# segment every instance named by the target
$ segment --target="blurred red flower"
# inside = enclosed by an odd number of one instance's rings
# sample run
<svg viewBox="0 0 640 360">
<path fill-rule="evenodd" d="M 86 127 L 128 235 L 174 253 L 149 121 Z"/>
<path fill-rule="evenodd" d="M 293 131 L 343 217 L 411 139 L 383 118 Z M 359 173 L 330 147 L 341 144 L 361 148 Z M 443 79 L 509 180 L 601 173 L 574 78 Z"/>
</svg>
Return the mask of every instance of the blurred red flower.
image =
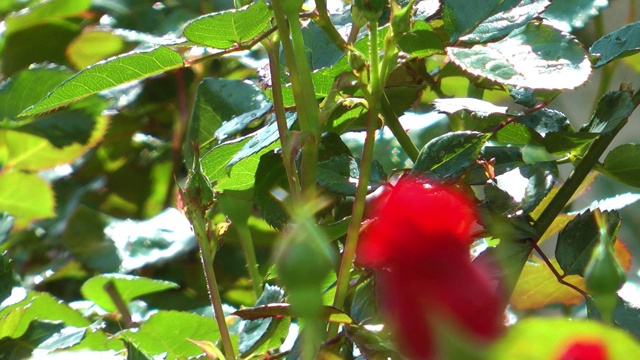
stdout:
<svg viewBox="0 0 640 360">
<path fill-rule="evenodd" d="M 605 360 L 609 359 L 605 345 L 598 339 L 576 339 L 571 342 L 561 354 L 558 360 Z"/>
<path fill-rule="evenodd" d="M 472 337 L 476 341 L 488 341 L 498 336 L 502 332 L 504 306 L 494 285 L 481 265 L 470 262 L 469 246 L 474 240 L 471 231 L 477 220 L 474 203 L 462 192 L 454 188 L 413 177 L 404 177 L 382 197 L 379 203 L 374 205 L 373 219 L 363 231 L 357 254 L 357 264 L 374 270 L 379 301 L 384 317 L 394 333 L 402 352 L 412 358 L 429 359 L 437 356 L 438 349 L 435 339 L 435 326 L 446 323 L 449 330 L 453 327 L 464 338 Z"/>
</svg>

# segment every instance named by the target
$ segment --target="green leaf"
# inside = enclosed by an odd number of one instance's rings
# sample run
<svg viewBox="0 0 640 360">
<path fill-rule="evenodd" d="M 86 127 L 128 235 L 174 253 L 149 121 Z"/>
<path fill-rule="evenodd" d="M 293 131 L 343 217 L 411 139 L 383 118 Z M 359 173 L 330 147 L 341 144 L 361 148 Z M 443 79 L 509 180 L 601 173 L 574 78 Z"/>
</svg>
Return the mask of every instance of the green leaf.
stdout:
<svg viewBox="0 0 640 360">
<path fill-rule="evenodd" d="M 640 201 L 640 194 L 636 193 L 623 193 L 617 195 L 600 200 L 596 200 L 592 202 L 589 206 L 584 209 L 575 211 L 568 214 L 579 214 L 584 212 L 588 210 L 594 211 L 599 208 L 602 211 L 620 210 L 639 201 Z"/>
<path fill-rule="evenodd" d="M 9 235 L 14 225 L 14 222 L 15 218 L 9 214 L 5 212 L 1 212 L 0 215 L 0 245 L 4 243 L 9 237 Z"/>
<path fill-rule="evenodd" d="M 631 115 L 635 107 L 632 101 L 631 95 L 627 92 L 623 91 L 609 92 L 602 96 L 599 100 L 595 111 L 588 123 L 583 126 L 579 131 L 607 135 L 617 128 L 620 123 Z"/>
<path fill-rule="evenodd" d="M 631 186 L 636 187 L 640 187 L 640 144 L 625 144 L 617 147 L 610 151 L 605 158 L 604 164 L 600 171 L 609 177 Z"/>
<path fill-rule="evenodd" d="M 243 357 L 256 353 L 264 353 L 269 350 L 280 347 L 287 335 L 289 329 L 290 321 L 284 321 L 280 318 L 264 318 L 266 319 L 247 320 L 243 320 L 243 324 L 242 329 L 239 335 L 239 349 Z M 284 299 L 284 292 L 276 286 L 266 285 L 263 293 L 256 303 L 256 306 L 261 306 L 273 303 L 281 303 Z"/>
<path fill-rule="evenodd" d="M 254 39 L 264 31 L 269 24 L 270 20 L 273 15 L 267 6 L 265 2 L 261 0 L 246 7 L 236 10 L 223 11 L 210 14 L 199 17 L 186 24 L 183 34 L 189 40 L 199 44 L 219 49 L 227 49 L 237 45 L 242 45 L 248 41 Z"/>
<path fill-rule="evenodd" d="M 29 325 L 25 333 L 24 333 L 18 338 L 5 338 L 0 341 L 0 353 L 12 359 L 16 359 L 29 358 L 33 351 L 43 343 L 50 339 L 65 326 L 60 322 L 41 321 L 33 320 Z"/>
<path fill-rule="evenodd" d="M 29 7 L 27 11 L 22 11 L 13 13 L 6 17 L 5 22 L 7 35 L 29 27 L 59 19 L 80 15 L 84 11 L 89 10 L 91 4 L 91 0 L 78 0 L 74 1 L 58 0 L 51 0 L 49 1 L 40 1 Z"/>
<path fill-rule="evenodd" d="M 555 252 L 559 264 L 566 274 L 571 275 L 583 275 L 585 269 L 592 255 L 593 250 L 600 241 L 600 231 L 594 213 L 590 211 L 586 211 L 571 220 L 559 234 Z M 618 212 L 614 211 L 602 212 L 602 214 L 606 220 L 607 232 L 614 239 L 620 225 L 620 216 Z"/>
<path fill-rule="evenodd" d="M 131 342 L 127 339 L 122 339 L 123 343 L 124 343 L 127 350 L 127 360 L 154 360 L 154 358 L 138 348 L 138 347 Z"/>
<path fill-rule="evenodd" d="M 180 286 L 172 282 L 158 280 L 130 275 L 116 274 L 102 274 L 93 277 L 86 281 L 79 290 L 85 299 L 90 300 L 108 312 L 116 312 L 117 308 L 108 294 L 105 289 L 105 285 L 110 282 L 114 283 L 115 288 L 126 305 L 135 298 L 153 293 L 164 291 L 171 289 L 176 289 Z"/>
<path fill-rule="evenodd" d="M 441 39 L 429 24 L 425 22 L 416 22 L 410 32 L 403 35 L 398 40 L 398 45 L 402 51 L 407 53 L 411 57 L 419 57 L 417 58 L 427 57 L 437 53 L 442 53 L 444 49 Z"/>
<path fill-rule="evenodd" d="M 288 222 L 289 216 L 281 201 L 272 194 L 272 190 L 277 188 L 288 189 L 288 183 L 284 166 L 283 166 L 281 154 L 274 152 L 268 152 L 260 157 L 259 164 L 255 174 L 255 185 L 254 198 L 256 205 L 267 224 L 278 230 L 283 229 Z"/>
<path fill-rule="evenodd" d="M 533 129 L 538 133 L 542 135 L 552 132 L 572 131 L 570 123 L 566 115 L 558 111 L 545 108 L 527 115 L 517 121 Z"/>
<path fill-rule="evenodd" d="M 29 174 L 14 170 L 11 170 L 0 173 L 0 212 L 7 212 L 15 218 L 15 228 L 23 228 L 33 221 L 41 219 L 50 218 L 55 216 L 55 200 L 53 191 L 47 182 L 35 174 Z"/>
<path fill-rule="evenodd" d="M 250 139 L 245 137 L 245 138 L 238 139 L 226 142 L 213 148 L 202 156 L 201 165 L 203 174 L 211 184 L 224 178 L 228 175 L 228 171 L 227 164 L 245 145 Z"/>
<path fill-rule="evenodd" d="M 117 35 L 112 31 L 95 29 L 90 31 L 84 31 L 69 44 L 67 48 L 67 53 L 70 61 L 76 69 L 82 69 L 87 67 L 100 61 L 116 55 L 124 51 L 127 45 L 125 41 L 122 37 Z"/>
<path fill-rule="evenodd" d="M 536 89 L 572 89 L 584 83 L 588 78 L 591 72 L 591 65 L 581 44 L 572 36 L 540 23 L 531 22 L 524 27 L 513 31 L 505 38 L 497 42 L 484 45 L 475 45 L 471 48 L 451 47 L 447 48 L 447 53 L 456 64 L 466 71 L 474 75 L 481 76 L 505 85 L 521 86 Z"/>
<path fill-rule="evenodd" d="M 462 36 L 470 33 L 482 22 L 492 15 L 497 7 L 504 1 L 502 0 L 443 0 L 442 15 L 446 29 L 449 34 L 451 43 L 453 43 Z"/>
<path fill-rule="evenodd" d="M 376 332 L 368 330 L 366 327 L 357 325 L 344 326 L 347 336 L 358 348 L 362 353 L 364 358 L 371 359 L 392 359 L 401 358 L 396 349 L 393 343 L 389 337 L 385 336 L 385 332 Z"/>
<path fill-rule="evenodd" d="M 133 81 L 142 79 L 184 66 L 182 58 L 177 52 L 164 47 L 157 47 L 151 50 L 143 51 L 135 51 L 105 60 L 85 69 L 74 75 L 59 85 L 44 98 L 22 112 L 20 116 L 34 115 L 50 111 L 93 94 Z"/>
<path fill-rule="evenodd" d="M 413 169 L 413 173 L 422 173 L 432 177 L 438 181 L 443 181 L 454 180 L 460 177 L 476 160 L 482 148 L 490 135 L 471 131 L 450 132 L 432 140 L 424 146 L 420 153 Z"/>
<path fill-rule="evenodd" d="M 559 359 L 569 346 L 577 342 L 585 341 L 589 344 L 596 342 L 600 344 L 606 349 L 607 359 L 612 360 L 624 360 L 629 358 L 629 354 L 639 353 L 640 349 L 638 342 L 628 333 L 623 330 L 601 322 L 566 318 L 537 318 L 533 317 L 520 321 L 509 329 L 506 335 L 494 344 L 487 354 L 487 358 L 498 360 L 527 359 Z M 533 343 L 530 339 L 536 339 Z"/>
<path fill-rule="evenodd" d="M 491 114 L 506 114 L 508 108 L 494 105 L 489 102 L 473 98 L 451 98 L 449 99 L 437 99 L 432 102 L 432 104 L 438 111 L 450 114 L 463 110 L 480 117 L 485 117 Z"/>
<path fill-rule="evenodd" d="M 318 163 L 317 182 L 319 185 L 331 192 L 342 195 L 354 197 L 359 178 L 359 169 L 358 164 L 354 158 L 346 155 L 340 155 Z M 374 190 L 386 181 L 386 175 L 379 162 L 375 161 L 372 164 L 372 172 L 367 189 L 369 192 Z"/>
<path fill-rule="evenodd" d="M 219 341 L 219 332 L 214 319 L 184 312 L 162 310 L 153 315 L 136 330 L 126 330 L 119 333 L 120 337 L 136 345 L 141 350 L 149 355 L 154 356 L 166 353 L 167 360 L 198 356 L 202 354 L 201 348 L 186 339 L 203 340 L 214 342 Z"/>
<path fill-rule="evenodd" d="M 244 146 L 225 166 L 230 167 L 242 160 L 265 149 L 279 140 L 279 132 L 277 123 L 274 118 L 272 123 L 247 136 L 252 138 Z M 287 127 L 290 128 L 297 119 L 297 113 L 286 113 L 286 119 Z"/>
<path fill-rule="evenodd" d="M 564 0 L 562 1 L 553 1 L 544 13 L 543 16 L 551 25 L 563 31 L 569 32 L 575 29 L 583 28 L 591 18 L 597 16 L 600 10 L 608 6 L 609 0 Z"/>
<path fill-rule="evenodd" d="M 637 54 L 640 50 L 640 22 L 635 22 L 606 35 L 594 42 L 589 51 L 590 55 L 600 57 L 594 66 L 598 68 L 614 60 Z"/>
<path fill-rule="evenodd" d="M 640 337 L 640 309 L 639 309 L 623 299 L 619 299 L 618 304 L 614 311 L 613 317 L 616 324 L 636 337 L 636 339 Z M 586 305 L 591 305 L 589 301 Z"/>
<path fill-rule="evenodd" d="M 550 154 L 554 155 L 565 156 L 568 154 L 577 154 L 581 153 L 585 146 L 589 145 L 593 140 L 597 138 L 599 134 L 580 132 L 550 132 L 545 135 L 544 142 L 544 147 Z"/>
<path fill-rule="evenodd" d="M 514 146 L 523 146 L 527 145 L 540 146 L 543 144 L 543 139 L 538 132 L 520 123 L 510 123 L 499 130 L 495 135 L 495 140 L 501 143 Z"/>
<path fill-rule="evenodd" d="M 18 337 L 25 333 L 30 323 L 34 320 L 63 322 L 68 327 L 79 328 L 87 328 L 91 325 L 90 321 L 86 319 L 79 313 L 72 309 L 67 305 L 54 298 L 49 294 L 45 293 L 29 292 L 27 299 L 5 308 L 0 311 L 0 338 L 7 336 Z M 84 337 L 81 343 L 74 347 L 74 349 L 87 349 L 98 350 L 121 349 L 122 345 L 116 340 L 108 340 L 107 336 L 103 331 L 85 331 Z M 72 333 L 77 331 L 69 329 Z"/>
<path fill-rule="evenodd" d="M 343 55 L 343 51 L 331 40 L 324 30 L 317 25 L 313 20 L 307 26 L 302 28 L 302 33 L 308 62 L 312 71 L 331 66 L 335 64 Z"/>
<path fill-rule="evenodd" d="M 8 119 L 13 120 L 26 108 L 41 99 L 62 82 L 66 80 L 72 75 L 67 69 L 55 65 L 41 66 L 34 66 L 11 77 L 0 85 L 0 119 Z"/>
<path fill-rule="evenodd" d="M 464 42 L 479 43 L 484 43 L 504 36 L 528 23 L 545 10 L 552 2 L 548 0 L 535 0 L 531 1 L 511 0 L 505 0 L 496 8 L 495 13 L 480 24 L 474 29 L 472 33 L 461 38 Z"/>
<path fill-rule="evenodd" d="M 500 175 L 524 165 L 521 149 L 517 147 L 505 146 L 484 146 L 480 154 L 480 159 L 492 167 L 494 176 Z M 469 184 L 474 185 L 484 185 L 488 179 L 487 172 L 487 168 L 481 164 L 477 163 L 472 166 L 468 175 Z"/>
<path fill-rule="evenodd" d="M 357 287 L 350 310 L 351 311 L 350 315 L 357 324 L 365 325 L 370 324 L 378 324 L 382 322 L 378 314 L 377 298 L 375 292 L 375 285 L 372 279 Z"/>
</svg>

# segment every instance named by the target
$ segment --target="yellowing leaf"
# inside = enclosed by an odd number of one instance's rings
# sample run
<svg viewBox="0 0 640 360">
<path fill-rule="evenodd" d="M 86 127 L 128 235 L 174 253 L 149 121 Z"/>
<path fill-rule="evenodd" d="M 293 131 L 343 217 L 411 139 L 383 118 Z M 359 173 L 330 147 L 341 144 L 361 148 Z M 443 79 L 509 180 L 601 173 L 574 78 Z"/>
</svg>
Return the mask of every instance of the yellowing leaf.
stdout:
<svg viewBox="0 0 640 360">
<path fill-rule="evenodd" d="M 5 211 L 15 217 L 15 229 L 24 228 L 32 221 L 47 218 L 55 217 L 55 202 L 54 193 L 50 184 L 35 174 L 29 174 L 14 170 L 10 170 L 0 174 L 0 212 Z"/>
<path fill-rule="evenodd" d="M 559 303 L 567 305 L 575 305 L 585 300 L 584 297 L 574 289 L 560 283 L 545 263 L 541 259 L 533 258 L 526 263 L 510 300 L 511 305 L 519 309 L 536 309 L 550 304 Z M 584 278 L 576 275 L 572 275 L 564 278 L 564 280 L 584 290 L 585 288 Z M 551 263 L 556 269 L 560 269 L 556 260 L 552 258 Z"/>
</svg>

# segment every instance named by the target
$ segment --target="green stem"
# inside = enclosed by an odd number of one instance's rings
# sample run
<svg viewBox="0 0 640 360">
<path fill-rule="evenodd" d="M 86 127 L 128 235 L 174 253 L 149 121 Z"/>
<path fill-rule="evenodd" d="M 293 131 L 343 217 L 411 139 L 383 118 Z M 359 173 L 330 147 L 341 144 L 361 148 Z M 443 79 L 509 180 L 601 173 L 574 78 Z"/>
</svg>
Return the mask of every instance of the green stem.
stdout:
<svg viewBox="0 0 640 360">
<path fill-rule="evenodd" d="M 317 16 L 313 17 L 313 19 L 318 26 L 324 31 L 334 44 L 344 52 L 346 52 L 347 48 L 347 44 L 335 27 L 332 22 L 327 11 L 326 0 L 315 0 Z"/>
<path fill-rule="evenodd" d="M 300 195 L 300 188 L 298 175 L 295 169 L 295 160 L 292 156 L 290 133 L 287 125 L 285 109 L 283 101 L 282 88 L 280 80 L 281 76 L 280 72 L 279 61 L 278 46 L 276 46 L 279 42 L 276 41 L 272 43 L 269 41 L 266 47 L 268 52 L 269 64 L 272 86 L 272 90 L 275 113 L 282 150 L 283 164 L 286 173 L 289 186 L 289 192 L 296 203 Z"/>
<path fill-rule="evenodd" d="M 273 0 L 272 5 L 286 60 L 298 113 L 298 119 L 304 142 L 302 157 L 301 184 L 302 190 L 311 193 L 315 192 L 318 151 L 318 141 L 320 129 L 319 124 L 319 109 L 315 97 L 315 92 L 310 69 L 307 61 L 305 48 L 299 21 L 299 13 L 293 12 L 286 16 L 281 2 L 291 0 Z"/>
<path fill-rule="evenodd" d="M 362 221 L 368 185 L 372 167 L 375 139 L 375 131 L 377 127 L 382 89 L 379 73 L 378 49 L 377 45 L 378 25 L 377 21 L 369 21 L 370 33 L 370 72 L 368 106 L 369 104 L 366 134 L 360 165 L 360 173 L 353 206 L 352 213 L 338 275 L 336 282 L 337 286 L 333 304 L 337 309 L 342 309 L 346 300 L 351 272 L 357 246 L 360 227 Z M 336 337 L 338 330 L 337 323 L 329 326 L 328 338 Z"/>
<path fill-rule="evenodd" d="M 262 277 L 260 274 L 255 253 L 252 236 L 248 226 L 246 222 L 242 223 L 236 223 L 236 228 L 245 257 L 248 269 L 248 272 L 252 281 L 253 288 L 257 299 L 259 298 L 262 293 Z"/>
<path fill-rule="evenodd" d="M 415 163 L 419 155 L 419 149 L 415 145 L 400 123 L 398 117 L 393 110 L 387 96 L 383 92 L 381 112 L 385 120 L 385 124 L 392 132 L 394 136 L 405 152 L 414 163 Z"/>
<path fill-rule="evenodd" d="M 467 97 L 472 98 L 479 99 L 483 99 L 484 89 L 478 87 L 470 81 L 467 87 Z"/>
<path fill-rule="evenodd" d="M 234 359 L 235 355 L 229 331 L 226 322 L 222 306 L 222 302 L 213 266 L 214 252 L 211 247 L 211 243 L 209 238 L 204 216 L 198 214 L 192 213 L 189 219 L 192 223 L 198 244 L 200 248 L 201 259 L 207 283 L 211 303 L 220 334 L 224 354 L 227 359 Z"/>
</svg>

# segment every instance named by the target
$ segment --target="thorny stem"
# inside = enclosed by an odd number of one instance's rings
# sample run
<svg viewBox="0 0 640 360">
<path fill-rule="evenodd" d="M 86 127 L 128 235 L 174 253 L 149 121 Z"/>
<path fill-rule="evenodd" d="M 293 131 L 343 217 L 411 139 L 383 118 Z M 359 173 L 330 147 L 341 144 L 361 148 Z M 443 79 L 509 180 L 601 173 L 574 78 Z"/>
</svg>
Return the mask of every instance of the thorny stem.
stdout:
<svg viewBox="0 0 640 360">
<path fill-rule="evenodd" d="M 235 356 L 233 347 L 222 306 L 222 302 L 213 266 L 214 256 L 215 251 L 211 247 L 211 241 L 204 214 L 198 214 L 194 211 L 188 217 L 192 223 L 195 235 L 200 248 L 201 258 L 209 292 L 211 303 L 220 334 L 224 354 L 227 359 L 234 359 Z"/>
<path fill-rule="evenodd" d="M 370 76 L 368 88 L 368 114 L 366 134 L 360 164 L 361 168 L 352 211 L 352 217 L 348 229 L 337 280 L 337 286 L 333 306 L 339 309 L 344 307 L 350 279 L 352 266 L 355 256 L 361 222 L 363 218 L 365 200 L 372 167 L 373 153 L 375 142 L 375 131 L 377 127 L 381 96 L 383 89 L 379 74 L 380 70 L 378 58 L 378 25 L 377 21 L 369 21 L 370 33 L 370 51 L 369 55 L 370 71 Z M 334 338 L 338 332 L 338 324 L 330 324 L 327 338 Z"/>
<path fill-rule="evenodd" d="M 581 294 L 584 298 L 588 300 L 588 294 L 584 291 L 576 286 L 564 280 L 565 276 L 560 274 L 553 264 L 552 264 L 550 260 L 546 255 L 540 248 L 535 241 L 531 241 L 532 245 L 535 250 L 556 278 L 558 282 L 576 291 Z"/>
</svg>

